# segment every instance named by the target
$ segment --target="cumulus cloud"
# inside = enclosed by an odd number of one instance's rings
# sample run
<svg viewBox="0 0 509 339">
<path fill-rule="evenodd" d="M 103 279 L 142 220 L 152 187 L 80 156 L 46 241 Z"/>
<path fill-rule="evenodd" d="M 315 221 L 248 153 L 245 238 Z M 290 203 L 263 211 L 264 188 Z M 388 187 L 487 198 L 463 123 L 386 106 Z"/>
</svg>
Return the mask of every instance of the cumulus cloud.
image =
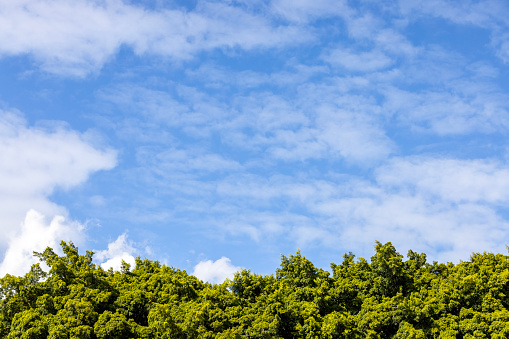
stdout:
<svg viewBox="0 0 509 339">
<path fill-rule="evenodd" d="M 241 268 L 231 264 L 231 260 L 224 256 L 219 259 L 215 261 L 209 260 L 199 262 L 195 267 L 192 274 L 203 281 L 207 281 L 211 283 L 222 283 L 225 279 L 229 278 L 233 278 L 234 273 L 240 270 Z"/>
<path fill-rule="evenodd" d="M 107 250 L 97 251 L 95 254 L 95 260 L 102 262 L 100 265 L 103 269 L 107 270 L 111 268 L 118 271 L 121 269 L 122 261 L 124 261 L 132 266 L 130 268 L 134 268 L 135 264 L 135 260 L 134 255 L 137 251 L 130 242 L 128 242 L 126 232 L 118 237 L 115 241 L 109 243 Z"/>
<path fill-rule="evenodd" d="M 16 195 L 50 195 L 55 187 L 66 189 L 75 186 L 85 181 L 92 172 L 104 169 L 110 169 L 116 165 L 116 153 L 112 150 L 99 150 L 90 144 L 83 135 L 67 128 L 59 127 L 57 123 L 55 128 L 29 127 L 24 119 L 18 114 L 0 111 L 0 151 L 3 160 L 0 166 L 0 175 L 3 183 L 1 192 Z"/>
<path fill-rule="evenodd" d="M 116 153 L 110 149 L 101 150 L 91 145 L 82 134 L 57 124 L 57 127 L 41 127 L 29 126 L 20 113 L 0 111 L 0 153 L 2 157 L 0 164 L 0 213 L 2 220 L 0 231 L 4 236 L 0 238 L 0 250 L 6 251 L 2 266 L 5 271 L 16 266 L 16 259 L 27 255 L 28 246 L 34 244 L 35 248 L 58 245 L 61 236 L 81 238 L 78 225 L 68 219 L 66 209 L 52 202 L 48 198 L 56 188 L 69 189 L 86 181 L 92 172 L 109 169 L 116 165 Z M 24 243 L 27 238 L 27 247 L 19 245 Z M 23 259 L 25 264 L 31 260 Z M 53 221 L 46 221 L 46 217 Z"/>
<path fill-rule="evenodd" d="M 0 278 L 8 273 L 14 275 L 23 275 L 28 272 L 31 266 L 39 261 L 33 255 L 33 251 L 42 252 L 48 246 L 58 252 L 60 248 L 59 243 L 62 240 L 69 242 L 72 241 L 76 244 L 82 242 L 84 237 L 82 225 L 76 222 L 70 221 L 62 216 L 56 216 L 51 220 L 35 210 L 31 210 L 27 212 L 24 222 L 22 222 L 20 231 L 13 237 L 9 239 L 9 244 L 5 254 L 4 259 L 0 264 Z"/>
</svg>

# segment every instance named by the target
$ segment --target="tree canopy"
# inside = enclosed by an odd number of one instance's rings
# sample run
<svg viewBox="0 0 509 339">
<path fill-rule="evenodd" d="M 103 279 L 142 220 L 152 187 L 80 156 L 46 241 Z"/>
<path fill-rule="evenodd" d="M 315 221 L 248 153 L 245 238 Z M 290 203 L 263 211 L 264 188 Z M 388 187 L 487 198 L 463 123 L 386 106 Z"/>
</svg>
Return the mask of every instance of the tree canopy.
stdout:
<svg viewBox="0 0 509 339">
<path fill-rule="evenodd" d="M 137 258 L 135 268 L 125 263 L 120 271 L 106 271 L 93 263 L 93 252 L 80 253 L 72 243 L 61 242 L 63 255 L 59 256 L 50 247 L 41 253 L 33 252 L 50 269 L 45 273 L 37 263 L 22 277 L 7 275 L 0 280 L 0 338 L 59 338 L 325 338 L 509 338 L 509 259 L 507 255 L 488 253 L 473 253 L 469 259 L 458 264 L 427 262 L 425 254 L 409 251 L 405 260 L 390 243 L 376 243 L 375 252 L 370 261 L 356 257 L 351 253 L 345 254 L 341 264 L 331 264 L 331 273 L 317 267 L 298 252 L 294 255 L 282 256 L 280 266 L 273 275 L 259 275 L 247 270 L 238 271 L 233 278 L 217 285 L 203 282 L 181 270 L 146 259 Z"/>
</svg>

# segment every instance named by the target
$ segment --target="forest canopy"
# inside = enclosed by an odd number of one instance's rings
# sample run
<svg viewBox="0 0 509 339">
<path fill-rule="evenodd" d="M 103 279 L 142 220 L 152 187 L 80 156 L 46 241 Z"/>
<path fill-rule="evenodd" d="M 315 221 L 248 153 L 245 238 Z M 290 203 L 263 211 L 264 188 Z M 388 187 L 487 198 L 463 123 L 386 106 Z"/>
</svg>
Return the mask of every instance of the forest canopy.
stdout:
<svg viewBox="0 0 509 339">
<path fill-rule="evenodd" d="M 281 264 L 274 274 L 262 276 L 247 270 L 238 271 L 232 279 L 216 285 L 203 282 L 182 270 L 162 265 L 157 261 L 137 258 L 135 268 L 124 263 L 120 271 L 106 271 L 93 263 L 93 252 L 80 253 L 73 243 L 62 242 L 62 257 L 49 247 L 43 252 L 34 254 L 50 269 L 45 273 L 37 263 L 22 277 L 7 275 L 0 280 L 0 338 L 276 338 L 509 338 L 509 259 L 507 255 L 488 253 L 473 253 L 469 259 L 458 264 L 427 262 L 425 254 L 409 251 L 405 259 L 390 243 L 376 243 L 375 252 L 370 261 L 356 257 L 351 253 L 345 254 L 341 264 L 331 264 L 331 273 L 316 267 L 300 253 L 281 257 Z"/>
</svg>

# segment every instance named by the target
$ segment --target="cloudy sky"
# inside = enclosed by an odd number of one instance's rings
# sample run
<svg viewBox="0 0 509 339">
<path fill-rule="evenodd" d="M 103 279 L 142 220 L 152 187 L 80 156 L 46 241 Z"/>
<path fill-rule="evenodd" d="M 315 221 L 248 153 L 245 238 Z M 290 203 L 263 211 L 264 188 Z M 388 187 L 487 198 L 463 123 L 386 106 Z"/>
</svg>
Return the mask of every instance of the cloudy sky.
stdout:
<svg viewBox="0 0 509 339">
<path fill-rule="evenodd" d="M 318 266 L 327 269 L 330 262 L 340 263 L 346 251 L 369 259 L 376 241 L 391 241 L 403 255 L 410 249 L 427 253 L 430 260 L 451 261 L 467 260 L 473 251 L 505 252 L 509 236 L 509 4 L 505 1 L 420 1 L 262 0 L 258 1 L 232 0 L 162 1 L 156 0 L 19 0 L 0 3 L 0 273 L 23 274 L 33 261 L 31 251 L 58 246 L 59 240 L 71 240 L 81 248 L 95 250 L 97 264 L 114 267 L 139 255 L 194 273 L 202 279 L 217 282 L 241 266 L 262 274 L 272 273 L 279 264 L 281 254 L 290 255 L 299 249 Z"/>
</svg>

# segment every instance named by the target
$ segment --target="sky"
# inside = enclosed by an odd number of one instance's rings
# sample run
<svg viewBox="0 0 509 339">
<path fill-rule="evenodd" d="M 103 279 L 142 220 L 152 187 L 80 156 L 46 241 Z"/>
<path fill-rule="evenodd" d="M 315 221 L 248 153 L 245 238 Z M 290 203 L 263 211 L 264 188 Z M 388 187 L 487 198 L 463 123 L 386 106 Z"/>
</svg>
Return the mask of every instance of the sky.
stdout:
<svg viewBox="0 0 509 339">
<path fill-rule="evenodd" d="M 0 235 L 0 274 L 23 275 L 35 261 L 31 253 L 49 246 L 57 250 L 61 240 L 71 241 L 82 251 L 93 249 L 98 266 L 119 268 L 122 259 L 131 264 L 138 255 L 187 271 L 208 282 L 221 282 L 243 267 L 259 274 L 273 274 L 282 257 L 300 252 L 324 270 L 350 252 L 370 260 L 376 241 L 391 242 L 403 256 L 410 249 L 427 254 L 429 261 L 467 261 L 473 252 L 506 252 L 509 234 L 509 4 L 504 0 L 460 1 L 224 0 L 170 1 L 149 0 L 0 0 Z"/>
</svg>

